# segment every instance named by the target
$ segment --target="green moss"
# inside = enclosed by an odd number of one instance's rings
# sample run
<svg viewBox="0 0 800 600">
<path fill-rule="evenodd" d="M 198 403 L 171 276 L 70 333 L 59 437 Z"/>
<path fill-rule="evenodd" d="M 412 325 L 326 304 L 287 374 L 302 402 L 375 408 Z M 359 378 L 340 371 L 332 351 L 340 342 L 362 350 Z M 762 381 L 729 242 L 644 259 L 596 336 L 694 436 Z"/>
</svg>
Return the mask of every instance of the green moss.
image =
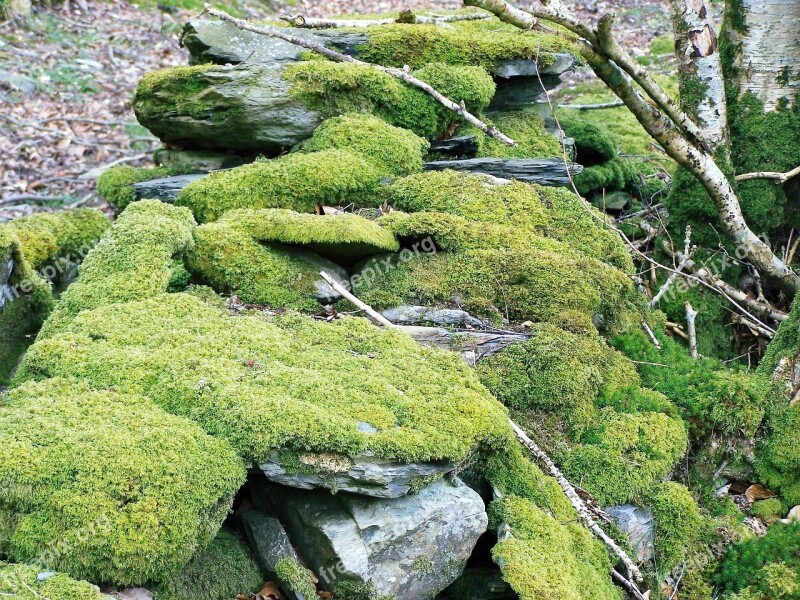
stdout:
<svg viewBox="0 0 800 600">
<path fill-rule="evenodd" d="M 98 178 L 96 183 L 97 191 L 107 202 L 119 210 L 123 210 L 132 202 L 136 200 L 136 194 L 132 184 L 170 176 L 178 174 L 171 169 L 165 167 L 147 168 L 124 165 L 118 165 L 107 170 Z"/>
<path fill-rule="evenodd" d="M 344 581 L 337 583 L 334 598 L 337 600 L 396 600 L 394 596 L 381 595 L 376 591 L 374 582 L 362 583 Z"/>
<path fill-rule="evenodd" d="M 561 126 L 567 136 L 574 139 L 576 151 L 575 160 L 586 167 L 611 160 L 617 157 L 619 152 L 616 142 L 608 131 L 600 125 L 584 120 L 573 117 L 566 117 L 559 120 Z"/>
<path fill-rule="evenodd" d="M 650 46 L 650 54 L 657 56 L 661 56 L 674 53 L 675 49 L 675 39 L 673 34 L 664 34 L 653 39 Z"/>
<path fill-rule="evenodd" d="M 346 113 L 370 112 L 389 123 L 409 130 L 424 138 L 431 139 L 448 130 L 450 126 L 459 122 L 459 116 L 443 106 L 426 93 L 372 67 L 324 61 L 311 61 L 301 64 L 289 66 L 284 75 L 293 84 L 292 94 L 303 101 L 308 107 L 328 117 Z M 463 102 L 470 112 L 477 115 L 487 107 L 495 92 L 495 85 L 490 76 L 481 67 L 453 66 L 431 63 L 414 72 L 415 76 L 431 85 L 445 96 L 457 103 Z"/>
<path fill-rule="evenodd" d="M 493 114 L 483 119 L 517 142 L 517 147 L 510 147 L 494 138 L 470 126 L 464 127 L 458 131 L 459 135 L 473 134 L 477 136 L 479 147 L 476 157 L 526 158 L 541 157 L 546 158 L 562 156 L 562 146 L 558 139 L 544 127 L 544 121 L 539 113 L 532 111 L 511 111 Z"/>
<path fill-rule="evenodd" d="M 701 527 L 701 519 L 700 510 L 693 496 L 685 486 L 674 482 L 666 482 L 656 485 L 649 497 L 648 503 L 652 510 L 655 523 L 655 534 L 656 564 L 661 574 L 666 574 L 679 565 L 686 559 L 688 549 L 693 547 L 698 538 Z"/>
<path fill-rule="evenodd" d="M 554 59 L 552 52 L 575 52 L 574 45 L 563 37 L 553 34 L 521 30 L 504 25 L 494 18 L 485 22 L 459 22 L 448 28 L 425 24 L 405 25 L 400 24 L 366 28 L 362 31 L 368 36 L 368 42 L 358 48 L 358 56 L 366 61 L 389 66 L 420 68 L 429 63 L 441 63 L 453 65 L 479 65 L 491 72 L 503 61 L 522 59 L 536 60 L 540 65 L 549 65 Z"/>
<path fill-rule="evenodd" d="M 16 600 L 41 600 L 45 598 L 49 600 L 103 600 L 105 597 L 95 585 L 82 581 L 77 581 L 63 574 L 55 574 L 40 582 L 38 577 L 41 572 L 39 568 L 29 565 L 12 564 L 0 561 L 0 596 L 8 596 Z"/>
<path fill-rule="evenodd" d="M 245 543 L 225 530 L 221 530 L 213 541 L 205 548 L 199 551 L 182 570 L 157 586 L 153 592 L 153 600 L 183 600 L 187 598 L 207 600 L 231 600 L 237 596 L 257 593 L 261 588 L 264 580 L 258 563 Z"/>
<path fill-rule="evenodd" d="M 146 395 L 169 412 L 194 419 L 213 435 L 226 439 L 248 461 L 264 462 L 274 449 L 352 454 L 370 451 L 382 458 L 410 461 L 443 459 L 464 460 L 477 446 L 495 447 L 509 436 L 505 410 L 480 384 L 475 374 L 453 353 L 425 349 L 401 332 L 380 330 L 364 319 L 348 318 L 330 324 L 292 314 L 272 319 L 261 313 L 235 317 L 188 294 L 172 294 L 132 303 L 106 306 L 80 315 L 60 334 L 38 341 L 29 351 L 17 375 L 17 381 L 46 378 L 53 374 L 84 377 L 99 388 L 113 388 Z M 359 430 L 359 421 L 373 424 L 379 432 L 370 434 Z"/>
<path fill-rule="evenodd" d="M 494 523 L 505 523 L 510 527 L 509 536 L 501 539 L 492 552 L 494 560 L 500 565 L 504 578 L 520 596 L 521 600 L 539 600 L 543 598 L 557 598 L 565 600 L 619 600 L 623 597 L 620 589 L 614 586 L 609 575 L 611 566 L 608 556 L 603 546 L 580 524 L 574 521 L 563 524 L 529 500 L 513 496 L 508 496 L 492 503 L 489 510 Z"/>
<path fill-rule="evenodd" d="M 182 255 L 191 245 L 195 224 L 188 210 L 167 205 L 160 202 L 147 200 L 134 203 L 122 214 L 113 228 L 107 232 L 88 255 L 81 268 L 79 281 L 73 284 L 63 295 L 56 309 L 44 327 L 41 336 L 46 337 L 61 329 L 78 313 L 98 306 L 153 296 L 166 290 L 172 278 L 173 258 Z"/>
<path fill-rule="evenodd" d="M 314 585 L 314 574 L 309 570 L 303 567 L 290 557 L 283 559 L 276 564 L 276 576 L 282 586 L 288 587 L 290 591 L 304 598 L 315 598 L 317 595 L 317 591 Z"/>
<path fill-rule="evenodd" d="M 772 410 L 769 416 L 769 431 L 758 447 L 756 470 L 760 480 L 770 489 L 780 493 L 782 499 L 790 506 L 800 504 L 800 406 L 788 406 L 781 404 Z"/>
<path fill-rule="evenodd" d="M 530 329 L 531 339 L 523 343 L 511 345 L 481 361 L 476 367 L 482 382 L 504 404 L 515 409 L 545 410 L 562 413 L 574 425 L 584 424 L 594 416 L 595 399 L 599 396 L 609 396 L 621 389 L 638 386 L 639 379 L 633 366 L 622 354 L 606 346 L 599 336 L 594 338 L 572 334 L 548 324 L 538 324 Z"/>
<path fill-rule="evenodd" d="M 753 516 L 759 517 L 765 520 L 770 520 L 779 517 L 783 514 L 784 510 L 782 503 L 777 497 L 759 501 L 754 503 L 750 511 Z"/>
<path fill-rule="evenodd" d="M 227 213 L 220 222 L 245 230 L 257 241 L 279 243 L 296 246 L 336 259 L 353 259 L 379 253 L 399 250 L 399 245 L 390 228 L 380 226 L 374 221 L 356 214 L 348 213 L 321 216 L 278 209 L 257 210 L 238 210 Z"/>
<path fill-rule="evenodd" d="M 329 149 L 340 149 L 358 153 L 380 168 L 383 174 L 395 176 L 403 176 L 421 171 L 423 166 L 422 158 L 429 148 L 429 143 L 408 130 L 391 126 L 375 116 L 363 114 L 348 114 L 326 120 L 315 130 L 313 137 L 300 145 L 301 152 L 311 152 Z"/>
<path fill-rule="evenodd" d="M 628 171 L 628 165 L 623 160 L 610 160 L 603 163 L 587 167 L 573 178 L 578 191 L 584 196 L 592 192 L 615 191 L 625 189 L 628 181 L 630 180 L 632 174 Z"/>
<path fill-rule="evenodd" d="M 135 585 L 162 578 L 183 567 L 195 551 L 214 536 L 244 478 L 243 465 L 226 443 L 210 438 L 188 420 L 170 416 L 146 398 L 113 390 L 96 391 L 83 381 L 64 379 L 52 379 L 13 388 L 0 411 L 0 428 L 4 442 L 0 452 L 0 506 L 16 515 L 11 533 L 2 540 L 0 551 L 19 562 L 32 562 L 90 580 Z"/>
</svg>

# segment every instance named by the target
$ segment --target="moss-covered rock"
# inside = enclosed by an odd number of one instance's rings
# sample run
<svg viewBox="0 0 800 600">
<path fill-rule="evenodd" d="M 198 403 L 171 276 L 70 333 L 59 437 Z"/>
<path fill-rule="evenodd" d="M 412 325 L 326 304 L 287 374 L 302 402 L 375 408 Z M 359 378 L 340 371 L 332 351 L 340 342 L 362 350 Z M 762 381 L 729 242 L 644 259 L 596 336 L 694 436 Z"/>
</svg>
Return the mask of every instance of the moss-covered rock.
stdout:
<svg viewBox="0 0 800 600">
<path fill-rule="evenodd" d="M 106 233 L 88 255 L 82 266 L 79 280 L 67 290 L 41 333 L 44 338 L 61 329 L 78 313 L 103 305 L 150 297 L 166 290 L 172 278 L 175 265 L 174 257 L 179 257 L 192 246 L 195 223 L 188 209 L 169 206 L 157 201 L 142 201 L 133 204 L 121 215 L 114 227 Z"/>
<path fill-rule="evenodd" d="M 577 162 L 586 166 L 596 165 L 616 158 L 619 152 L 616 142 L 610 133 L 602 127 L 589 121 L 571 117 L 563 117 L 559 122 L 566 135 L 574 139 Z"/>
<path fill-rule="evenodd" d="M 123 210 L 132 202 L 136 200 L 136 193 L 132 185 L 137 183 L 179 174 L 175 169 L 164 167 L 149 168 L 124 165 L 117 165 L 104 172 L 97 180 L 96 184 L 97 192 L 110 204 L 119 210 Z"/>
<path fill-rule="evenodd" d="M 53 379 L 12 388 L 0 410 L 0 433 L 4 443 L 0 451 L 0 509 L 11 516 L 11 524 L 0 542 L 0 552 L 19 562 L 32 562 L 84 579 L 128 585 L 160 580 L 183 567 L 195 552 L 213 538 L 246 474 L 241 461 L 225 442 L 209 437 L 188 420 L 169 415 L 146 398 L 132 394 L 126 388 L 95 390 L 88 383 L 73 379 Z"/>
<path fill-rule="evenodd" d="M 317 595 L 315 587 L 313 583 L 315 577 L 313 573 L 301 565 L 291 557 L 287 557 L 280 561 L 276 565 L 276 576 L 282 584 L 291 592 L 303 598 L 312 598 Z"/>
<path fill-rule="evenodd" d="M 102 600 L 106 598 L 95 585 L 82 581 L 75 580 L 63 574 L 52 574 L 43 580 L 38 579 L 42 569 L 29 565 L 13 564 L 0 561 L 0 595 L 8 596 L 17 600 L 41 600 L 45 597 L 49 600 Z"/>
<path fill-rule="evenodd" d="M 214 173 L 188 185 L 177 195 L 176 204 L 190 207 L 199 222 L 213 221 L 229 210 L 241 208 L 281 208 L 313 213 L 317 205 L 379 206 L 382 201 L 381 189 L 384 179 L 399 175 L 406 175 L 422 168 L 422 158 L 428 144 L 409 132 L 387 124 L 369 115 L 347 115 L 324 123 L 316 130 L 314 136 L 297 151 L 274 160 L 262 160 L 227 171 Z"/>
<path fill-rule="evenodd" d="M 756 471 L 760 480 L 772 490 L 780 493 L 782 499 L 790 506 L 800 504 L 800 406 L 788 406 L 781 404 L 772 410 L 769 416 L 769 431 L 759 446 L 757 456 Z"/>
<path fill-rule="evenodd" d="M 651 508 L 655 523 L 655 542 L 656 554 L 655 561 L 661 574 L 665 574 L 681 564 L 687 558 L 687 551 L 693 547 L 701 533 L 701 514 L 697 503 L 688 489 L 677 482 L 664 482 L 655 486 L 648 497 L 648 504 Z"/>
<path fill-rule="evenodd" d="M 200 550 L 182 570 L 161 583 L 153 590 L 153 600 L 182 600 L 189 598 L 200 600 L 231 600 L 239 595 L 246 596 L 259 592 L 264 580 L 259 564 L 246 544 L 238 538 L 225 530 L 220 530 L 215 539 L 206 547 Z"/>
<path fill-rule="evenodd" d="M 545 128 L 544 120 L 540 114 L 535 111 L 519 110 L 515 111 L 492 113 L 484 117 L 485 121 L 490 123 L 518 143 L 516 147 L 510 147 L 477 129 L 471 126 L 463 127 L 458 131 L 458 135 L 476 135 L 478 142 L 476 157 L 531 158 L 537 157 L 546 158 L 562 156 L 563 150 L 559 139 Z"/>
<path fill-rule="evenodd" d="M 228 440 L 247 461 L 266 462 L 273 449 L 354 454 L 372 451 L 377 457 L 402 461 L 463 460 L 478 446 L 494 447 L 509 436 L 505 410 L 479 383 L 475 374 L 454 354 L 422 348 L 401 332 L 379 330 L 366 320 L 351 318 L 328 324 L 294 314 L 272 320 L 260 314 L 235 317 L 188 294 L 170 294 L 134 303 L 110 305 L 80 314 L 60 334 L 36 341 L 17 373 L 17 381 L 46 378 L 55 374 L 84 377 L 99 388 L 113 388 L 146 395 L 169 412 L 194 419 L 213 435 Z M 363 421 L 378 431 L 370 433 L 358 427 Z"/>
</svg>

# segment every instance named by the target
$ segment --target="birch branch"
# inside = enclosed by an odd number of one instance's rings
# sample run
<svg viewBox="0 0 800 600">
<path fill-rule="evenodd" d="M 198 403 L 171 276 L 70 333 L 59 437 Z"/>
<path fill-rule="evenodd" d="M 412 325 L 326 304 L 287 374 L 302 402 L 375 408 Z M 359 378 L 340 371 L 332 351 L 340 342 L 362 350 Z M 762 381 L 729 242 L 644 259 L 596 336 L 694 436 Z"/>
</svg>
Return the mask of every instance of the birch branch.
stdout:
<svg viewBox="0 0 800 600">
<path fill-rule="evenodd" d="M 338 293 L 358 308 L 363 311 L 375 322 L 386 327 L 393 328 L 394 324 L 387 319 L 368 305 L 359 299 L 342 286 L 328 274 L 324 271 L 320 271 L 320 276 Z"/>
<path fill-rule="evenodd" d="M 696 325 L 695 320 L 698 313 L 691 305 L 689 301 L 685 301 L 686 322 L 687 326 L 687 332 L 689 339 L 689 350 L 691 358 L 696 359 L 698 356 L 696 330 Z"/>
<path fill-rule="evenodd" d="M 458 104 L 443 95 L 427 83 L 415 77 L 409 72 L 404 69 L 389 67 L 366 62 L 330 49 L 321 44 L 309 41 L 273 28 L 256 26 L 245 20 L 236 18 L 223 11 L 217 10 L 206 4 L 202 14 L 208 14 L 230 23 L 242 30 L 246 30 L 258 34 L 277 38 L 310 50 L 337 61 L 376 69 L 395 77 L 427 93 L 448 109 L 459 115 L 465 120 L 488 135 L 509 146 L 517 146 L 516 142 L 495 128 L 488 125 L 467 110 L 463 102 Z"/>
<path fill-rule="evenodd" d="M 800 166 L 799 166 L 785 173 L 775 172 L 756 172 L 738 175 L 735 178 L 737 182 L 759 179 L 768 179 L 777 181 L 780 184 L 784 184 L 789 180 L 799 175 L 800 175 Z"/>
<path fill-rule="evenodd" d="M 575 509 L 587 526 L 621 561 L 629 572 L 629 577 L 640 583 L 643 579 L 641 573 L 636 565 L 623 549 L 619 547 L 615 541 L 609 537 L 597 523 L 575 489 L 549 457 L 514 421 L 509 419 L 510 425 L 521 442 L 547 469 L 556 480 Z"/>
<path fill-rule="evenodd" d="M 774 338 L 775 332 L 764 328 L 761 326 L 740 315 L 737 314 L 732 316 L 732 321 L 734 324 L 746 326 L 752 331 L 770 340 Z"/>
<path fill-rule="evenodd" d="M 559 105 L 559 108 L 583 111 L 588 110 L 595 110 L 615 108 L 624 106 L 624 102 L 617 100 L 619 101 L 612 101 L 604 103 L 591 104 L 585 105 Z"/>
<path fill-rule="evenodd" d="M 652 330 L 647 323 L 643 321 L 641 324 L 643 329 L 647 335 L 652 344 L 659 350 L 662 348 L 661 344 L 657 338 Z"/>
<path fill-rule="evenodd" d="M 400 18 L 372 19 L 328 19 L 312 18 L 301 15 L 284 15 L 279 18 L 295 27 L 314 29 L 337 28 L 357 28 L 409 23 L 438 25 L 461 21 L 487 20 L 491 16 L 478 13 L 472 14 L 434 16 L 410 15 L 409 20 L 405 20 L 402 12 Z"/>
<path fill-rule="evenodd" d="M 675 281 L 686 266 L 686 264 L 692 257 L 696 248 L 691 246 L 691 230 L 690 226 L 686 226 L 685 243 L 683 258 L 674 272 L 670 273 L 669 277 L 661 288 L 653 298 L 648 303 L 648 308 L 655 306 Z"/>
</svg>

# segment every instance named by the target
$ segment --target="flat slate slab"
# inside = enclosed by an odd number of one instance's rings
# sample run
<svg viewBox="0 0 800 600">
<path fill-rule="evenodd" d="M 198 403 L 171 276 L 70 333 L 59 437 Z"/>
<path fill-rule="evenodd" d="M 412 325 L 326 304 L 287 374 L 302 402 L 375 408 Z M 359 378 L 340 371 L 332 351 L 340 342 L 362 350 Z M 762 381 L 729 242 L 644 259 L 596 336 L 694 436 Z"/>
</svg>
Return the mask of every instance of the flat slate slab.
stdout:
<svg viewBox="0 0 800 600">
<path fill-rule="evenodd" d="M 425 164 L 425 169 L 431 171 L 452 170 L 464 172 L 481 173 L 504 179 L 515 179 L 520 181 L 548 186 L 563 187 L 570 187 L 570 174 L 574 176 L 584 170 L 582 166 L 574 163 L 570 165 L 569 172 L 562 159 L 508 159 L 487 157 L 458 160 L 433 161 Z"/>
</svg>

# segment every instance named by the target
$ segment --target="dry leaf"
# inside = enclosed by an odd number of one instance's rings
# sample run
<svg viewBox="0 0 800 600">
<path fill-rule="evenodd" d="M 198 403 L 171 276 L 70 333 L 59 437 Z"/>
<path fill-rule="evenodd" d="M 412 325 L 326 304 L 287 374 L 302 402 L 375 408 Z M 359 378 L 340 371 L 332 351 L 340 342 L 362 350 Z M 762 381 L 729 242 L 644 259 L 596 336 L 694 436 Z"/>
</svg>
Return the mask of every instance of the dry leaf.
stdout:
<svg viewBox="0 0 800 600">
<path fill-rule="evenodd" d="M 744 495 L 748 502 L 753 503 L 757 501 L 774 497 L 775 494 L 758 484 L 754 484 L 749 486 L 745 492 Z"/>
<path fill-rule="evenodd" d="M 252 600 L 286 600 L 284 596 L 275 583 L 271 581 L 267 581 L 260 592 Z"/>
</svg>

